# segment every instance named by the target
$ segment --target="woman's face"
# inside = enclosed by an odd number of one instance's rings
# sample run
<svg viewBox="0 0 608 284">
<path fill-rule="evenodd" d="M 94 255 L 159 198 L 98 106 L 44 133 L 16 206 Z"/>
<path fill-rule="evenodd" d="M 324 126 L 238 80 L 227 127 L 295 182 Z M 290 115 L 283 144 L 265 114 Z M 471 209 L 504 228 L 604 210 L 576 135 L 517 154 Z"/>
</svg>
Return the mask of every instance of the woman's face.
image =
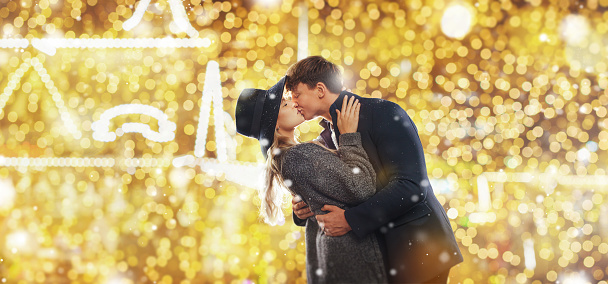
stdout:
<svg viewBox="0 0 608 284">
<path fill-rule="evenodd" d="M 288 131 L 293 129 L 300 124 L 305 121 L 304 116 L 298 111 L 297 104 L 292 101 L 291 98 L 283 98 L 281 104 L 278 116 L 277 122 L 277 126 L 282 130 Z"/>
</svg>

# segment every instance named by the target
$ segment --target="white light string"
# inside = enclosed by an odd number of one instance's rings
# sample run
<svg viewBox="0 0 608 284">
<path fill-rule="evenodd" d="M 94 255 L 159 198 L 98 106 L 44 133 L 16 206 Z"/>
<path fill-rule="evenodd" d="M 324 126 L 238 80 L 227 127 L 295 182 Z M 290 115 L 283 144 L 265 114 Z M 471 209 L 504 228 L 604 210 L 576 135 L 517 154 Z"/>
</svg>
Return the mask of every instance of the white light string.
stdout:
<svg viewBox="0 0 608 284">
<path fill-rule="evenodd" d="M 0 39 L 0 48 L 25 48 L 29 46 L 29 42 L 28 39 L 24 39 L 6 38 L 2 38 L 4 39 Z"/>
<path fill-rule="evenodd" d="M 190 48 L 201 47 L 206 48 L 215 42 L 207 38 L 174 38 L 168 37 L 166 38 L 138 38 L 116 39 L 109 38 L 69 39 L 54 38 L 36 39 L 32 39 L 32 46 L 40 51 L 49 55 L 55 55 L 58 48 L 78 48 L 82 49 L 86 48 L 93 49 L 116 48 Z"/>
<path fill-rule="evenodd" d="M 37 57 L 32 59 L 26 59 L 15 72 L 9 75 L 10 79 L 2 94 L 0 94 L 0 113 L 2 112 L 8 100 L 13 93 L 18 84 L 26 72 L 32 67 L 37 72 L 45 86 L 50 93 L 54 102 L 59 111 L 60 117 L 68 131 L 74 138 L 79 139 L 82 137 L 82 133 L 77 127 L 70 115 L 61 95 L 48 74 L 47 70 L 43 66 Z"/>
<path fill-rule="evenodd" d="M 91 127 L 93 131 L 93 138 L 98 141 L 109 142 L 116 140 L 117 134 L 109 131 L 110 121 L 115 117 L 128 114 L 143 114 L 148 115 L 158 120 L 158 132 L 152 131 L 149 125 L 138 122 L 132 122 L 124 123 L 117 131 L 118 135 L 122 135 L 122 133 L 140 133 L 146 138 L 156 142 L 167 142 L 173 140 L 175 136 L 176 124 L 168 120 L 168 116 L 158 109 L 150 105 L 136 104 L 124 104 L 109 109 L 103 112 L 99 120 L 92 123 Z"/>
</svg>

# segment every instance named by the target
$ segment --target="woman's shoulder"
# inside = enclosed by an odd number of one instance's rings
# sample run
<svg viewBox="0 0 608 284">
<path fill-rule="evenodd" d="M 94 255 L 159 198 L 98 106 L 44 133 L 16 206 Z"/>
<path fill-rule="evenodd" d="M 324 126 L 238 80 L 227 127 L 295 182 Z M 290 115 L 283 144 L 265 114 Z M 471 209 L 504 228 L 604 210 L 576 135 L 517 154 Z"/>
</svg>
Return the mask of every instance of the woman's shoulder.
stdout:
<svg viewBox="0 0 608 284">
<path fill-rule="evenodd" d="M 306 142 L 304 143 L 300 143 L 294 146 L 287 150 L 286 155 L 299 156 L 314 153 L 320 150 L 326 150 L 321 146 L 312 142 Z"/>
</svg>

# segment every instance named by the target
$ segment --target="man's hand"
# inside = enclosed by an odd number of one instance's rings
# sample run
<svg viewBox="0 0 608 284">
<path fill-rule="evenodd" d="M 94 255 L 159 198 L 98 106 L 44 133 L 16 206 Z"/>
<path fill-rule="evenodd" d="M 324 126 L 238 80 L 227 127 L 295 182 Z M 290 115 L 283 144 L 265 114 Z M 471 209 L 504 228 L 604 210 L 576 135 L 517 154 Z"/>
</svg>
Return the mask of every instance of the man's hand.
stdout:
<svg viewBox="0 0 608 284">
<path fill-rule="evenodd" d="M 306 220 L 309 217 L 314 216 L 314 214 L 310 209 L 307 204 L 303 201 L 299 195 L 296 195 L 292 200 L 292 205 L 294 213 L 298 218 L 302 220 Z"/>
<path fill-rule="evenodd" d="M 329 236 L 336 237 L 341 236 L 352 230 L 350 226 L 346 220 L 344 214 L 344 210 L 336 206 L 330 205 L 326 205 L 321 209 L 324 211 L 331 211 L 324 215 L 317 215 L 316 218 L 321 228 L 323 228 L 324 233 Z"/>
</svg>

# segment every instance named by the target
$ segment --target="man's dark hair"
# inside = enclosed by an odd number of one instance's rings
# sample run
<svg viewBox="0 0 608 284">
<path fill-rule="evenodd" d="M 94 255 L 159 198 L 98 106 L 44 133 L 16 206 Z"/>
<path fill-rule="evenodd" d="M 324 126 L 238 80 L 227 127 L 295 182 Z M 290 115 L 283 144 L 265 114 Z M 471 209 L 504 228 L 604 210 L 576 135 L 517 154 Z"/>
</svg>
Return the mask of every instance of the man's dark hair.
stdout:
<svg viewBox="0 0 608 284">
<path fill-rule="evenodd" d="M 286 87 L 288 91 L 291 91 L 300 83 L 306 84 L 310 88 L 315 87 L 318 82 L 322 82 L 331 92 L 337 94 L 341 92 L 343 87 L 341 70 L 336 65 L 320 56 L 311 56 L 301 60 L 289 68 L 287 72 L 287 78 Z"/>
</svg>

